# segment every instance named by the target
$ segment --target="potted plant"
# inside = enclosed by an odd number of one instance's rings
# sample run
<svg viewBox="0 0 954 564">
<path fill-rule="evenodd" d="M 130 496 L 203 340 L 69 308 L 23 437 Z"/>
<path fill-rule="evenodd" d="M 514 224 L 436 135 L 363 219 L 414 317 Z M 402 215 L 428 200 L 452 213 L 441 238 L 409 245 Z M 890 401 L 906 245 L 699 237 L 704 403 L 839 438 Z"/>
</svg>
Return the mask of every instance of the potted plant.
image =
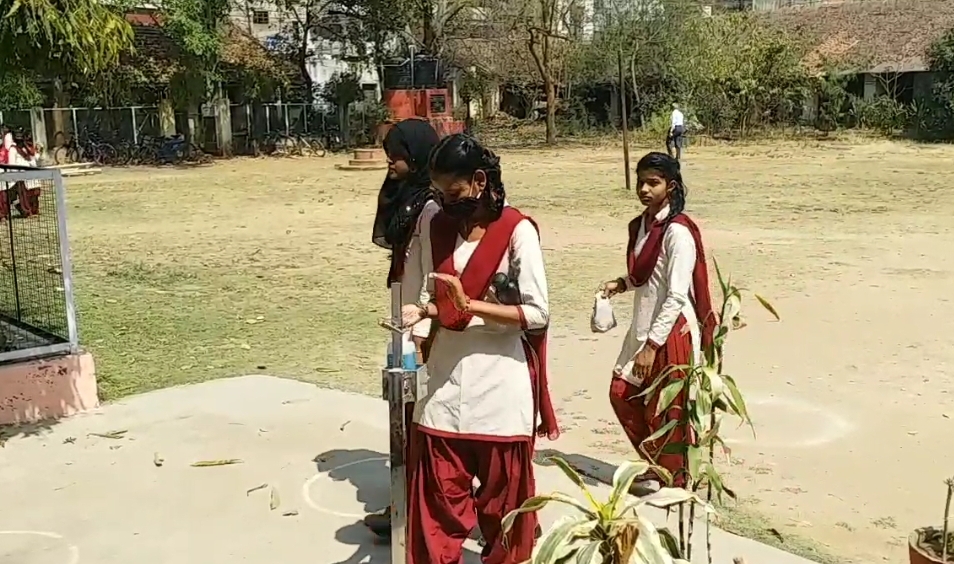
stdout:
<svg viewBox="0 0 954 564">
<path fill-rule="evenodd" d="M 555 457 L 546 460 L 561 469 L 582 494 L 582 499 L 560 492 L 536 496 L 527 500 L 519 509 L 508 514 L 502 522 L 504 534 L 508 534 L 518 515 L 538 511 L 553 501 L 574 508 L 574 514 L 562 517 L 538 540 L 530 564 L 679 564 L 688 564 L 679 551 L 675 537 L 664 528 L 657 528 L 640 510 L 646 506 L 665 508 L 687 503 L 710 508 L 692 492 L 677 488 L 663 488 L 651 495 L 635 499 L 626 496 L 635 478 L 651 470 L 651 465 L 643 460 L 626 462 L 619 466 L 614 474 L 612 491 L 605 501 L 597 500 L 578 473 L 563 459 Z"/>
<path fill-rule="evenodd" d="M 947 492 L 942 524 L 942 528 L 932 527 L 926 527 L 915 530 L 909 537 L 909 559 L 911 564 L 945 564 L 954 563 L 954 531 L 950 530 L 949 521 L 952 499 L 954 495 L 954 477 L 945 481 Z"/>
</svg>

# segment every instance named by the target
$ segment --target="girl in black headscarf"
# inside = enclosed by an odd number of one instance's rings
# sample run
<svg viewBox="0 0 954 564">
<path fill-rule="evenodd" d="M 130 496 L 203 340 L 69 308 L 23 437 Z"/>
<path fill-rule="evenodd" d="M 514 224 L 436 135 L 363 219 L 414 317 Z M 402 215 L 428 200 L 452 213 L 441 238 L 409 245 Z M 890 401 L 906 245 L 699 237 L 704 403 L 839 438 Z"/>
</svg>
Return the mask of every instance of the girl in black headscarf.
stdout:
<svg viewBox="0 0 954 564">
<path fill-rule="evenodd" d="M 428 122 L 418 119 L 408 119 L 400 122 L 390 129 L 383 142 L 389 165 L 388 174 L 378 196 L 378 206 L 373 228 L 372 242 L 392 251 L 387 282 L 389 288 L 393 282 L 401 282 L 402 305 L 419 303 L 425 275 L 422 264 L 422 251 L 419 239 L 420 227 L 424 222 L 429 222 L 440 209 L 431 186 L 428 168 L 430 153 L 441 138 Z M 382 513 L 367 515 L 364 523 L 379 536 L 390 535 L 390 507 Z M 418 349 L 430 330 L 430 323 L 416 325 L 411 332 Z M 410 409 L 406 419 L 410 427 Z"/>
<path fill-rule="evenodd" d="M 390 129 L 383 142 L 389 165 L 388 174 L 378 195 L 378 206 L 373 228 L 372 241 L 377 245 L 392 250 L 391 263 L 387 281 L 388 285 L 401 280 L 406 265 L 409 248 L 425 207 L 432 207 L 435 212 L 439 208 L 435 202 L 428 171 L 429 154 L 441 139 L 428 122 L 418 119 L 407 119 L 398 123 Z"/>
</svg>

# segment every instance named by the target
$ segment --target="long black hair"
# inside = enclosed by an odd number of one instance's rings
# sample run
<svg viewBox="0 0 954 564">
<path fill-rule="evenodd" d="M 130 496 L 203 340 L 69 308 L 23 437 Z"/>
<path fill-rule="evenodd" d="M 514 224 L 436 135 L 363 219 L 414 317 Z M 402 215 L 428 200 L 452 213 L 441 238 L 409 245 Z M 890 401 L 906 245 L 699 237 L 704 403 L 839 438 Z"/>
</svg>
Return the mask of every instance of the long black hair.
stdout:
<svg viewBox="0 0 954 564">
<path fill-rule="evenodd" d="M 428 157 L 441 138 L 428 122 L 418 119 L 407 119 L 398 123 L 390 129 L 383 142 L 384 148 L 390 159 L 406 161 L 410 168 L 409 176 L 400 180 L 386 178 L 379 192 L 377 208 L 373 229 L 372 242 L 379 246 L 392 250 L 390 271 L 388 277 L 388 286 L 400 277 L 409 243 L 421 212 L 428 202 L 435 198 L 428 171 Z"/>
<path fill-rule="evenodd" d="M 499 157 L 492 151 L 484 146 L 472 136 L 462 133 L 448 136 L 441 141 L 433 151 L 430 158 L 430 169 L 432 174 L 444 174 L 451 175 L 456 179 L 471 179 L 478 170 L 484 171 L 488 185 L 481 196 L 482 202 L 491 219 L 498 219 L 505 205 L 506 193 L 502 177 Z"/>
<path fill-rule="evenodd" d="M 673 188 L 669 193 L 669 213 L 664 223 L 669 223 L 678 215 L 684 211 L 686 202 L 687 190 L 681 174 L 681 166 L 679 161 L 665 153 L 657 152 L 650 152 L 639 160 L 636 167 L 636 172 L 653 171 L 658 173 Z"/>
</svg>

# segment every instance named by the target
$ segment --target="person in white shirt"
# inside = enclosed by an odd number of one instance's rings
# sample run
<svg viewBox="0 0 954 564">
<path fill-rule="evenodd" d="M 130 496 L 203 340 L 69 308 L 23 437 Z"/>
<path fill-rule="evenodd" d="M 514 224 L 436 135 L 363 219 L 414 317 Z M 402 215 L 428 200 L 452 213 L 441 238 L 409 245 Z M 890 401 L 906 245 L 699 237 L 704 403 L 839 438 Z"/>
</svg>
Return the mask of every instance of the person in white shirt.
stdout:
<svg viewBox="0 0 954 564">
<path fill-rule="evenodd" d="M 684 115 L 680 109 L 679 104 L 674 103 L 671 115 L 669 132 L 666 140 L 667 152 L 671 158 L 675 153 L 676 161 L 680 160 L 686 132 Z"/>
<path fill-rule="evenodd" d="M 464 541 L 478 524 L 485 541 L 481 560 L 486 564 L 510 564 L 531 559 L 537 521 L 534 513 L 520 515 L 505 540 L 501 520 L 535 494 L 532 462 L 536 437 L 559 438 L 559 430 L 548 390 L 545 343 L 549 322 L 548 291 L 542 249 L 536 223 L 507 204 L 498 156 L 468 135 L 456 134 L 443 139 L 431 157 L 431 178 L 440 195 L 442 210 L 421 232 L 426 272 L 432 271 L 426 286 L 428 299 L 418 306 L 404 306 L 403 323 L 414 327 L 422 318 L 434 321 L 425 351 L 429 379 L 425 396 L 418 399 L 414 416 L 416 437 L 409 467 L 412 475 L 408 498 L 408 562 L 415 564 L 456 563 L 462 560 Z M 495 293 L 496 279 L 505 277 L 516 284 L 516 300 Z M 471 488 L 475 477 L 481 483 L 475 492 Z"/>
<path fill-rule="evenodd" d="M 389 165 L 388 172 L 378 196 L 378 207 L 373 228 L 372 241 L 377 245 L 392 251 L 387 282 L 389 288 L 393 282 L 400 282 L 402 305 L 419 303 L 425 274 L 420 234 L 423 225 L 428 225 L 440 208 L 429 177 L 428 160 L 431 152 L 441 139 L 429 122 L 418 119 L 406 119 L 393 126 L 382 141 Z M 366 516 L 364 522 L 374 533 L 382 537 L 390 536 L 390 507 L 382 512 Z M 412 336 L 419 349 L 429 332 L 430 321 L 426 320 L 413 328 Z M 406 420 L 409 438 L 412 421 L 413 404 L 409 404 Z"/>
<path fill-rule="evenodd" d="M 685 393 L 678 394 L 669 405 L 657 411 L 657 404 L 665 384 L 659 385 L 649 397 L 637 397 L 661 377 L 684 378 L 684 372 L 675 371 L 665 374 L 668 367 L 700 361 L 703 348 L 711 345 L 716 322 L 709 293 L 707 266 L 699 227 L 684 213 L 686 192 L 678 161 L 665 154 L 654 152 L 643 157 L 636 166 L 639 199 L 646 208 L 642 214 L 630 222 L 627 252 L 627 275 L 603 284 L 603 294 L 609 296 L 634 291 L 634 307 L 631 325 L 625 337 L 613 371 L 610 398 L 611 404 L 628 438 L 639 453 L 674 476 L 676 486 L 684 485 L 685 453 L 663 453 L 663 447 L 670 443 L 686 443 L 685 426 L 679 423 L 660 438 L 647 442 L 647 438 L 671 422 L 680 420 Z M 647 487 L 658 485 L 659 477 L 651 474 L 640 481 Z"/>
</svg>

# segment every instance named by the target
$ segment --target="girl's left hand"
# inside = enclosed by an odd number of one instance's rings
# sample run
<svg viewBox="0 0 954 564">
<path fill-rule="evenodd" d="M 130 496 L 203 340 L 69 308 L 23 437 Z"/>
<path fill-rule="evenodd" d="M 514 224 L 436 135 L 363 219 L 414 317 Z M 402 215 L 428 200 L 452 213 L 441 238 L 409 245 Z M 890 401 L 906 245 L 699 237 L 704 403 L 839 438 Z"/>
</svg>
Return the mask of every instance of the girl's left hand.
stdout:
<svg viewBox="0 0 954 564">
<path fill-rule="evenodd" d="M 467 311 L 469 305 L 469 301 L 463 289 L 459 278 L 450 274 L 440 273 L 432 273 L 429 275 L 432 279 L 441 281 L 448 292 L 450 297 L 459 311 Z"/>
</svg>

